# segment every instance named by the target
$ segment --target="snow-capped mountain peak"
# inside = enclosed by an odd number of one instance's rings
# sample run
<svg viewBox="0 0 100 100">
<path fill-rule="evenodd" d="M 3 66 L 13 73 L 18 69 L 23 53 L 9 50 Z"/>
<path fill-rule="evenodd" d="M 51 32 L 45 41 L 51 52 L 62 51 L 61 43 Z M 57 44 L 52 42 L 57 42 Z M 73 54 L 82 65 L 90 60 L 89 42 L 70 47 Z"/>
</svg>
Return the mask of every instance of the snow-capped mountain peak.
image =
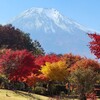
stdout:
<svg viewBox="0 0 100 100">
<path fill-rule="evenodd" d="M 89 30 L 87 28 L 72 20 L 61 14 L 60 13 L 60 12 L 53 8 L 49 9 L 50 8 L 37 8 L 33 7 L 33 8 L 27 10 L 22 13 L 18 16 L 12 19 L 9 23 L 13 23 L 13 24 L 17 25 L 17 23 L 20 23 L 20 26 L 18 27 L 25 26 L 23 27 L 24 29 L 28 28 L 29 30 L 33 27 L 36 27 L 34 28 L 39 30 L 41 28 L 46 32 L 52 33 L 56 33 L 58 29 L 59 28 L 64 31 L 72 33 L 70 32 L 72 32 L 76 30 L 77 29 L 79 29 L 85 31 L 85 32 Z"/>
<path fill-rule="evenodd" d="M 19 15 L 16 17 L 12 19 L 7 23 L 11 23 L 11 24 L 25 32 L 30 33 L 31 38 L 34 40 L 38 40 L 41 44 L 47 53 L 51 52 L 60 53 L 66 53 L 71 52 L 75 54 L 79 54 L 84 56 L 91 57 L 91 54 L 88 46 L 87 46 L 90 40 L 90 39 L 86 33 L 89 32 L 93 31 L 84 26 L 69 18 L 63 15 L 57 10 L 53 8 L 39 8 L 33 7 L 23 12 Z"/>
</svg>

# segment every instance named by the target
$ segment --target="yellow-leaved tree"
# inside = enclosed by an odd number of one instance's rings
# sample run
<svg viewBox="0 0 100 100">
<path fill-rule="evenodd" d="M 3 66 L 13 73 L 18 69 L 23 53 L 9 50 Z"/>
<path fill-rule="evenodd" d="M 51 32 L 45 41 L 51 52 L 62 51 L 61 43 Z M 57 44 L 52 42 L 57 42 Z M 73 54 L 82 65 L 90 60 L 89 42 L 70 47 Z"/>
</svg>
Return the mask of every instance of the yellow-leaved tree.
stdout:
<svg viewBox="0 0 100 100">
<path fill-rule="evenodd" d="M 60 61 L 52 63 L 46 62 L 44 66 L 41 67 L 41 71 L 45 76 L 46 77 L 50 80 L 53 81 L 61 81 L 59 82 L 63 81 L 62 82 L 66 81 L 69 74 L 69 69 L 68 69 L 65 61 Z"/>
</svg>

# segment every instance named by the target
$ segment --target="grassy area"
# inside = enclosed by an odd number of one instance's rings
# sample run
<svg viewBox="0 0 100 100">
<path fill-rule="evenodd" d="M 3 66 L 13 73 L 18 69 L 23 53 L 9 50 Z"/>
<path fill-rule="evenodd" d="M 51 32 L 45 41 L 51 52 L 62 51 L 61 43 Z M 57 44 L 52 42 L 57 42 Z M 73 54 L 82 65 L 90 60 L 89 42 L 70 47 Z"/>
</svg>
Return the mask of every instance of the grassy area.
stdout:
<svg viewBox="0 0 100 100">
<path fill-rule="evenodd" d="M 18 91 L 16 92 L 9 90 L 4 89 L 0 89 L 0 100 L 79 100 L 77 99 L 70 99 L 66 98 L 62 99 L 55 97 L 57 98 L 51 98 L 39 95 L 35 94 L 32 94 L 31 92 L 31 94 L 27 92 Z M 100 100 L 99 98 L 98 100 Z"/>
<path fill-rule="evenodd" d="M 47 96 L 37 95 L 37 94 L 33 94 L 32 93 L 31 94 L 27 92 L 23 92 L 23 91 L 17 91 L 17 92 L 11 91 L 12 90 L 0 89 L 0 100 L 63 100 L 63 99 L 61 99 L 59 97 L 51 98 L 51 97 L 46 97 Z M 73 99 L 66 99 L 66 100 L 73 100 Z M 65 100 L 65 99 L 64 99 Z M 75 100 L 75 99 L 74 100 Z"/>
<path fill-rule="evenodd" d="M 0 89 L 0 100 L 49 100 L 49 98 L 47 97 L 34 94 L 28 94 L 30 93 L 20 91 L 16 92 L 9 90 Z"/>
</svg>

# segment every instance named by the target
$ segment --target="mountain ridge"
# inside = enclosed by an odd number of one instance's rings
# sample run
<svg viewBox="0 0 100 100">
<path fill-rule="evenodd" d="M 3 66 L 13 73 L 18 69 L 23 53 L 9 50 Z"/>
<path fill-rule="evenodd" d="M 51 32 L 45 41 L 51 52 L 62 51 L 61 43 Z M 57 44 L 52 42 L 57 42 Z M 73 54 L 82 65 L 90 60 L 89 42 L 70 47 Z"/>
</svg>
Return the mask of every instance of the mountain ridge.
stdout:
<svg viewBox="0 0 100 100">
<path fill-rule="evenodd" d="M 10 21 L 8 22 L 10 23 L 17 28 L 18 28 L 25 32 L 30 33 L 31 38 L 34 40 L 38 40 L 41 44 L 46 52 L 48 53 L 52 52 L 59 53 L 68 53 L 72 52 L 74 54 L 78 54 L 83 56 L 90 57 L 91 58 L 92 56 L 90 52 L 89 47 L 87 46 L 91 39 L 88 37 L 87 33 L 89 32 L 93 32 L 93 30 L 91 30 L 86 27 L 85 27 L 78 23 L 73 20 L 69 19 L 68 17 L 64 16 L 57 10 L 53 8 L 34 8 L 33 6 L 33 8 L 26 10 L 16 17 Z"/>
<path fill-rule="evenodd" d="M 20 16 L 15 17 L 17 18 L 11 19 L 13 20 L 9 22 L 11 23 L 15 21 L 15 20 L 21 18 L 22 20 L 22 17 L 25 21 L 26 18 L 36 17 L 34 16 L 38 17 L 37 16 L 41 17 L 39 16 L 43 15 L 41 16 L 45 16 L 45 18 L 49 17 L 52 21 L 54 21 L 57 26 L 63 29 L 64 29 L 67 31 L 69 30 L 66 30 L 68 28 L 66 27 L 67 25 L 68 23 L 69 25 L 73 24 L 77 25 L 75 26 L 78 27 L 84 31 L 87 32 L 85 31 L 89 31 L 87 28 L 74 21 L 70 19 L 65 16 L 61 15 L 60 12 L 53 8 L 50 9 L 48 8 L 43 9 L 45 8 L 39 8 L 33 7 L 33 8 L 26 10 L 20 14 Z M 37 24 L 35 23 L 36 28 L 40 26 L 42 25 L 40 24 L 44 24 L 39 22 L 42 22 L 37 19 L 39 18 L 34 19 L 36 20 Z M 61 25 L 59 24 L 64 23 Z M 66 24 L 66 20 L 67 22 L 67 24 Z M 29 24 L 31 24 L 30 22 Z"/>
</svg>

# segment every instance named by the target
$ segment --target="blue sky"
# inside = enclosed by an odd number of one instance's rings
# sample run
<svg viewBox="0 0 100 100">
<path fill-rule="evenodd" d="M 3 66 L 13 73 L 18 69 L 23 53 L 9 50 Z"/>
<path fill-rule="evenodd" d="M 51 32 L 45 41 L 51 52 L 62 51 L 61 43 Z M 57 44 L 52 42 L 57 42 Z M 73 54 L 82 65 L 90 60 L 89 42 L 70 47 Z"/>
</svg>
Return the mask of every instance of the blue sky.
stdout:
<svg viewBox="0 0 100 100">
<path fill-rule="evenodd" d="M 19 14 L 25 10 L 30 8 L 33 7 L 37 7 L 50 8 L 54 8 L 58 10 L 64 15 L 88 27 L 96 30 L 100 32 L 100 0 L 0 0 L 0 24 L 7 22 L 7 21 L 15 16 L 19 15 Z"/>
</svg>

